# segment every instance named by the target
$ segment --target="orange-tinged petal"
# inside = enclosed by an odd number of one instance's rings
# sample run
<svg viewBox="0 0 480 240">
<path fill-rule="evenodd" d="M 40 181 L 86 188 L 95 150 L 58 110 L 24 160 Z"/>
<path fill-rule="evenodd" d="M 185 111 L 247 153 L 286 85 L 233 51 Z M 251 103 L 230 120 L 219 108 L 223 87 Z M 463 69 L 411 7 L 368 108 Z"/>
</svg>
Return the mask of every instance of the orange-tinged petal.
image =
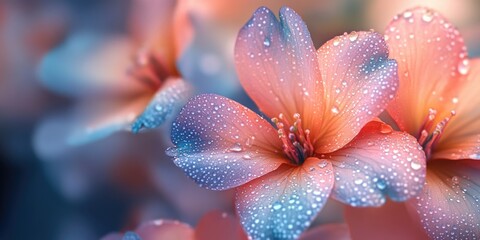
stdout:
<svg viewBox="0 0 480 240">
<path fill-rule="evenodd" d="M 205 214 L 200 220 L 196 227 L 195 234 L 196 240 L 223 240 L 227 239 L 234 240 L 247 240 L 248 238 L 241 225 L 238 217 L 217 211 L 216 211 Z"/>
<path fill-rule="evenodd" d="M 156 55 L 165 60 L 164 65 L 173 73 L 175 73 L 175 53 L 173 32 L 174 20 L 174 13 L 176 1 L 172 0 L 163 0 L 159 1 L 155 0 L 136 0 L 132 2 L 131 15 L 129 21 L 129 27 L 134 39 L 138 45 L 142 46 Z"/>
<path fill-rule="evenodd" d="M 456 115 L 452 117 L 450 121 L 441 136 L 433 152 L 432 159 L 480 159 L 480 111 L 478 111 L 480 104 L 480 98 L 478 94 L 478 89 L 480 89 L 480 59 L 472 59 L 469 64 L 470 66 L 465 85 L 461 90 L 458 96 L 458 101 L 456 109 Z"/>
<path fill-rule="evenodd" d="M 348 35 L 338 36 L 323 45 L 318 51 L 318 59 L 325 88 L 324 117 L 321 125 L 311 132 L 320 132 L 314 136 L 314 140 L 317 152 L 322 153 L 334 151 L 342 147 L 352 139 L 366 123 L 370 121 L 384 110 L 395 94 L 398 85 L 397 66 L 396 62 L 388 57 L 388 49 L 382 35 L 374 32 L 353 32 Z"/>
<path fill-rule="evenodd" d="M 236 206 L 243 226 L 247 233 L 254 239 L 296 239 L 311 223 L 319 211 L 322 209 L 326 202 L 333 185 L 333 175 L 331 163 L 325 160 L 311 157 L 307 159 L 302 166 L 292 166 L 284 164 L 276 170 L 266 175 L 249 182 L 237 188 Z"/>
<path fill-rule="evenodd" d="M 302 20 L 292 9 L 284 7 L 279 11 L 280 22 L 269 9 L 263 7 L 258 9 L 244 27 L 240 30 L 235 47 L 235 54 L 236 66 L 240 81 L 248 94 L 262 111 L 270 117 L 275 117 L 282 113 L 293 123 L 293 114 L 298 113 L 302 116 L 303 125 L 308 128 L 321 119 L 321 109 L 323 98 L 321 81 L 316 52 L 306 25 Z"/>
<path fill-rule="evenodd" d="M 370 207 L 365 208 L 347 207 L 345 209 L 345 219 L 350 229 L 351 239 L 356 240 L 382 240 L 386 239 L 397 240 L 413 239 L 418 240 L 425 240 L 429 239 L 419 223 L 415 222 L 404 203 L 396 203 L 388 200 L 383 206 L 374 208 Z"/>
<path fill-rule="evenodd" d="M 335 173 L 335 184 L 331 195 L 336 199 L 347 204 L 354 206 L 379 206 L 384 204 L 387 196 L 395 201 L 404 201 L 413 197 L 421 192 L 425 180 L 426 166 L 425 155 L 415 138 L 406 133 L 394 131 L 387 125 L 381 122 L 373 121 L 366 125 L 356 137 L 342 149 L 327 155 L 333 164 Z"/>
<path fill-rule="evenodd" d="M 199 185 L 210 189 L 221 190 L 235 187 L 261 176 L 277 168 L 283 163 L 289 163 L 283 155 L 282 145 L 274 128 L 265 120 L 247 108 L 232 100 L 213 94 L 204 94 L 191 99 L 182 110 L 173 124 L 171 136 L 176 148 L 167 152 L 175 158 L 174 163 L 184 170 L 189 177 L 196 181 Z"/>
<path fill-rule="evenodd" d="M 165 220 L 157 220 L 148 222 L 141 225 L 136 229 L 136 233 L 144 240 L 156 240 L 160 239 L 183 240 L 194 240 L 194 230 L 188 225 L 177 221 Z"/>
<path fill-rule="evenodd" d="M 480 165 L 477 161 L 471 160 L 454 161 L 442 160 L 430 162 L 428 168 L 426 184 L 422 193 L 415 199 L 409 201 L 410 207 L 416 210 L 424 228 L 430 237 L 434 239 L 480 239 Z"/>
<path fill-rule="evenodd" d="M 395 17 L 386 30 L 385 37 L 390 49 L 390 57 L 396 59 L 399 65 L 400 86 L 397 96 L 389 106 L 388 111 L 396 121 L 401 129 L 408 132 L 418 138 L 422 126 L 431 108 L 437 111 L 435 122 L 439 122 L 450 115 L 450 111 L 454 109 L 455 99 L 459 94 L 458 90 L 462 87 L 463 79 L 466 72 L 465 63 L 467 56 L 466 49 L 462 38 L 457 30 L 444 18 L 438 13 L 430 9 L 422 8 L 415 8 L 404 12 Z"/>
<path fill-rule="evenodd" d="M 318 239 L 325 240 L 349 240 L 351 239 L 348 226 L 345 224 L 325 224 L 327 225 L 323 225 L 314 227 L 306 232 L 300 236 L 299 240 L 320 240 Z"/>
</svg>

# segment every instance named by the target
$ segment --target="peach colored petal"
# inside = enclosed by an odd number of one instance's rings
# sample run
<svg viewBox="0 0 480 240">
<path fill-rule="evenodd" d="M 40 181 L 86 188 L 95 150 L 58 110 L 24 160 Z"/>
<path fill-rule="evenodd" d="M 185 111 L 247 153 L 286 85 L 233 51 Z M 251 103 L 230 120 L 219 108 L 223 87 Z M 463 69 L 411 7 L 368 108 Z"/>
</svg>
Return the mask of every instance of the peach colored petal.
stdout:
<svg viewBox="0 0 480 240">
<path fill-rule="evenodd" d="M 131 96 L 146 91 L 150 90 L 150 86 L 138 79 L 131 77 L 128 73 L 129 69 L 133 66 L 133 43 L 125 36 L 98 34 L 90 32 L 79 32 L 72 35 L 61 45 L 44 56 L 39 67 L 39 74 L 41 81 L 48 89 L 64 95 L 78 97 L 89 97 L 97 95 L 110 95 Z"/>
<path fill-rule="evenodd" d="M 374 207 L 361 208 L 351 207 L 345 207 L 345 218 L 350 230 L 351 239 L 356 240 L 382 240 L 386 239 L 397 240 L 413 239 L 418 240 L 425 240 L 429 239 L 428 237 L 419 224 L 414 221 L 404 203 L 396 203 L 388 200 L 383 206 L 374 208 Z"/>
<path fill-rule="evenodd" d="M 406 133 L 402 132 L 393 131 L 390 126 L 378 121 L 372 121 L 366 125 L 356 137 L 342 149 L 327 155 L 331 161 L 333 165 L 335 173 L 335 184 L 331 195 L 336 199 L 347 204 L 354 206 L 379 206 L 385 203 L 387 196 L 395 201 L 404 201 L 413 197 L 421 192 L 425 178 L 426 166 L 425 155 L 415 138 Z"/>
<path fill-rule="evenodd" d="M 397 63 L 393 60 L 388 58 L 388 49 L 382 35 L 374 32 L 352 32 L 352 33 L 336 37 L 323 45 L 318 51 L 318 59 L 325 89 L 325 96 L 323 118 L 322 124 L 316 128 L 317 132 L 314 139 L 316 151 L 320 153 L 331 152 L 342 147 L 352 139 L 366 123 L 370 121 L 384 110 L 394 95 L 398 86 Z"/>
<path fill-rule="evenodd" d="M 480 165 L 477 161 L 469 160 L 454 161 L 442 160 L 438 160 L 429 163 L 426 184 L 422 193 L 415 199 L 409 201 L 410 207 L 416 210 L 423 226 L 429 236 L 433 239 L 480 239 Z"/>
<path fill-rule="evenodd" d="M 235 187 L 261 176 L 277 168 L 283 163 L 288 163 L 281 151 L 282 145 L 274 128 L 265 120 L 253 112 L 238 103 L 226 98 L 212 94 L 204 94 L 191 99 L 182 110 L 173 124 L 171 136 L 176 149 L 170 149 L 167 153 L 175 157 L 174 161 L 176 165 L 184 170 L 188 176 L 197 182 L 200 186 L 215 190 L 221 190 Z"/>
<path fill-rule="evenodd" d="M 480 159 L 480 113 L 478 109 L 480 105 L 480 98 L 478 94 L 478 89 L 480 89 L 480 59 L 471 59 L 469 65 L 469 71 L 465 85 L 461 90 L 458 96 L 458 101 L 456 109 L 456 115 L 450 120 L 433 152 L 432 159 Z"/>
<path fill-rule="evenodd" d="M 179 240 L 194 240 L 194 230 L 188 225 L 177 221 L 165 220 L 153 220 L 155 221 L 148 222 L 141 225 L 136 229 L 136 233 L 144 240 L 156 240 L 160 239 Z"/>
<path fill-rule="evenodd" d="M 285 164 L 268 174 L 247 183 L 237 188 L 236 206 L 243 226 L 252 239 L 296 239 L 311 223 L 317 214 L 324 206 L 332 188 L 334 179 L 333 178 L 332 165 L 327 160 L 310 157 L 300 166 L 290 166 Z"/>
<path fill-rule="evenodd" d="M 234 216 L 218 211 L 214 211 L 204 215 L 197 225 L 195 233 L 196 240 L 223 240 L 227 239 L 232 240 L 247 240 L 248 238 L 241 225 L 238 217 Z"/>
<path fill-rule="evenodd" d="M 132 2 L 131 14 L 129 21 L 129 29 L 138 46 L 140 46 L 165 60 L 164 64 L 171 72 L 175 73 L 175 53 L 173 28 L 174 24 L 174 16 L 176 1 L 174 0 L 136 0 Z"/>
<path fill-rule="evenodd" d="M 431 108 L 437 111 L 435 122 L 438 123 L 448 116 L 455 107 L 455 98 L 460 96 L 458 90 L 462 87 L 464 75 L 466 71 L 464 64 L 467 58 L 466 49 L 462 38 L 454 26 L 437 12 L 426 8 L 414 8 L 406 11 L 396 16 L 386 29 L 385 37 L 390 49 L 390 56 L 398 61 L 399 67 L 400 87 L 396 97 L 387 110 L 396 121 L 400 128 L 417 137 L 419 136 L 420 130 Z"/>
<path fill-rule="evenodd" d="M 236 66 L 240 81 L 248 94 L 262 111 L 270 117 L 275 117 L 282 113 L 293 123 L 293 114 L 298 113 L 302 116 L 303 125 L 309 128 L 321 119 L 321 109 L 323 98 L 321 81 L 316 52 L 310 37 L 307 27 L 300 17 L 292 9 L 284 7 L 280 11 L 280 22 L 269 9 L 262 7 L 257 10 L 247 24 L 241 29 L 236 42 L 235 53 Z"/>
<path fill-rule="evenodd" d="M 312 228 L 300 236 L 299 240 L 349 240 L 351 239 L 349 231 L 348 225 L 344 224 L 328 224 L 324 225 L 318 226 Z"/>
</svg>

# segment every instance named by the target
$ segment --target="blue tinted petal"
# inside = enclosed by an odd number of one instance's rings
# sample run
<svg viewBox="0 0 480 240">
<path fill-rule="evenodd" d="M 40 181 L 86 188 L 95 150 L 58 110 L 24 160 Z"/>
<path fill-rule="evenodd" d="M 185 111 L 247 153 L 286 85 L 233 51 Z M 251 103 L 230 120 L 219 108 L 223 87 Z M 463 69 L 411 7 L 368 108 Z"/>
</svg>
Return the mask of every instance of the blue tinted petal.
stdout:
<svg viewBox="0 0 480 240">
<path fill-rule="evenodd" d="M 186 102 L 191 96 L 192 92 L 191 85 L 180 79 L 169 79 L 160 90 L 159 89 L 143 112 L 134 122 L 131 127 L 131 132 L 137 133 L 143 129 L 150 129 L 158 127 L 170 117 L 172 117 Z"/>
<path fill-rule="evenodd" d="M 126 232 L 123 237 L 122 240 L 142 240 L 142 239 L 139 235 L 134 232 L 128 231 L 130 232 Z"/>
</svg>

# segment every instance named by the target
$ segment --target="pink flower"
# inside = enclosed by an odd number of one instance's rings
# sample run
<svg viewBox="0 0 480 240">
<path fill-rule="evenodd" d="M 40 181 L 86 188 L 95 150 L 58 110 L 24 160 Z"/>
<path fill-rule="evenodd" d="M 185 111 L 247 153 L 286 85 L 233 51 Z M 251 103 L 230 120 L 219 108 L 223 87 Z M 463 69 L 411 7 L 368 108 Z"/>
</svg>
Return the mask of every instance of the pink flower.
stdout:
<svg viewBox="0 0 480 240">
<path fill-rule="evenodd" d="M 241 226 L 238 218 L 218 211 L 214 211 L 204 215 L 195 228 L 191 227 L 187 224 L 171 220 L 155 220 L 141 224 L 134 232 L 128 232 L 124 234 L 116 233 L 112 233 L 102 238 L 102 240 L 154 240 L 158 239 L 175 240 L 223 240 L 227 239 L 234 240 L 247 240 L 248 238 Z M 301 240 L 312 240 L 316 239 L 329 240 L 343 240 L 350 239 L 347 226 L 344 224 L 328 224 L 312 228 L 300 237 Z"/>
<path fill-rule="evenodd" d="M 389 46 L 391 56 L 399 62 L 400 87 L 397 96 L 387 110 L 401 131 L 405 131 L 415 136 L 427 155 L 427 175 L 425 188 L 417 197 L 402 204 L 390 204 L 386 207 L 378 209 L 347 209 L 347 219 L 352 226 L 352 234 L 360 239 L 385 239 L 386 235 L 379 234 L 376 220 L 381 221 L 383 232 L 404 239 L 421 239 L 429 237 L 435 239 L 480 239 L 480 160 L 480 113 L 478 109 L 480 98 L 478 94 L 480 75 L 480 63 L 478 59 L 469 60 L 463 40 L 457 29 L 437 12 L 424 8 L 415 8 L 404 12 L 395 17 L 387 28 L 385 37 Z M 396 216 L 395 223 L 388 224 L 381 218 L 373 219 L 369 216 L 386 216 Z M 362 216 L 368 216 L 369 222 Z"/>
<path fill-rule="evenodd" d="M 404 201 L 416 195 L 422 189 L 425 167 L 424 154 L 415 139 L 407 134 L 393 131 L 388 125 L 378 121 L 372 121 L 386 106 L 393 97 L 398 84 L 397 63 L 389 58 L 387 47 L 382 35 L 372 32 L 355 32 L 334 38 L 316 51 L 313 45 L 307 28 L 299 16 L 290 8 L 281 8 L 279 22 L 269 9 L 263 7 L 258 9 L 239 33 L 235 50 L 237 71 L 242 85 L 263 113 L 272 118 L 275 127 L 254 112 L 231 100 L 214 94 L 196 96 L 184 107 L 173 125 L 171 137 L 176 147 L 167 152 L 175 158 L 175 164 L 200 185 L 213 190 L 236 188 L 236 208 L 246 232 L 253 238 L 295 239 L 304 231 L 322 208 L 330 194 L 337 200 L 353 206 L 378 206 L 383 204 L 387 195 L 395 201 Z"/>
</svg>

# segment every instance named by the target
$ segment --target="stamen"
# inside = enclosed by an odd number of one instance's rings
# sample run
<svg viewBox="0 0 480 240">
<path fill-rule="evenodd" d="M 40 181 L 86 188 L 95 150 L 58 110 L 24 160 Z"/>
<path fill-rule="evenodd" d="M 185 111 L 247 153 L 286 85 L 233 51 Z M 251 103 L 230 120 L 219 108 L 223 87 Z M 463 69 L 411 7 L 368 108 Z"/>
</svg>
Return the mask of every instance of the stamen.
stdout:
<svg viewBox="0 0 480 240">
<path fill-rule="evenodd" d="M 278 130 L 279 138 L 282 140 L 284 153 L 293 163 L 299 165 L 303 163 L 305 159 L 314 154 L 314 149 L 310 139 L 310 131 L 307 129 L 303 130 L 301 123 L 301 115 L 297 113 L 293 115 L 294 122 L 291 125 L 290 123 L 283 114 L 279 114 L 278 118 L 272 118 L 271 120 L 275 125 Z M 285 128 L 288 127 L 288 137 L 286 134 Z"/>
<path fill-rule="evenodd" d="M 427 159 L 429 159 L 431 155 L 432 150 L 437 142 L 438 142 L 444 130 L 451 118 L 457 114 L 453 109 L 450 113 L 450 116 L 445 118 L 434 126 L 434 124 L 437 113 L 436 109 L 429 109 L 429 113 L 426 118 L 422 127 L 419 134 L 418 139 L 419 144 L 422 146 L 425 152 Z"/>
</svg>

